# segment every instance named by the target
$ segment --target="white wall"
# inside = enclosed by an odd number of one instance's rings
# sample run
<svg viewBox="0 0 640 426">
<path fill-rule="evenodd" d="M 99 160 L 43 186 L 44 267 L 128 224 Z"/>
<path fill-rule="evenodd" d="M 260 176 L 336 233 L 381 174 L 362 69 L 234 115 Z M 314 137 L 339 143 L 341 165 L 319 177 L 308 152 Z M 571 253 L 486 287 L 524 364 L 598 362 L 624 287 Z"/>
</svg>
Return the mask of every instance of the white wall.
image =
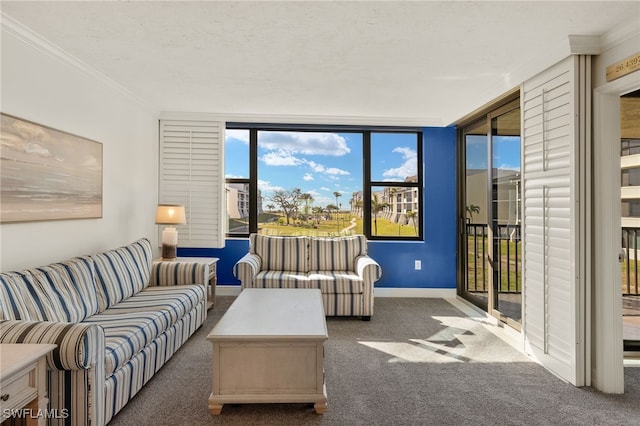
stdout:
<svg viewBox="0 0 640 426">
<path fill-rule="evenodd" d="M 640 52 L 640 32 L 637 19 L 633 19 L 629 23 L 622 25 L 615 31 L 609 33 L 603 37 L 605 50 L 599 55 L 594 57 L 593 64 L 593 88 L 599 88 L 606 84 L 606 68 L 611 65 L 616 63 Z M 640 71 L 635 71 L 632 78 L 637 79 L 640 83 Z"/>
<path fill-rule="evenodd" d="M 141 237 L 148 237 L 157 247 L 157 226 L 154 221 L 157 200 L 158 128 L 157 114 L 108 80 L 86 70 L 65 59 L 32 34 L 22 33 L 20 28 L 3 26 L 1 52 L 1 83 L 0 108 L 2 112 L 94 140 L 103 143 L 103 217 L 99 219 L 71 220 L 0 224 L 0 270 L 5 271 L 33 267 L 83 254 L 89 254 L 127 244 Z"/>
<path fill-rule="evenodd" d="M 594 243 L 593 258 L 597 260 L 594 264 L 592 289 L 591 293 L 592 303 L 591 321 L 592 327 L 591 373 L 593 386 L 600 391 L 611 393 L 624 393 L 622 300 L 619 286 L 610 285 L 621 281 L 621 271 L 617 258 L 620 248 L 620 129 L 619 98 L 621 94 L 640 88 L 640 70 L 606 83 L 606 67 L 637 53 L 640 45 L 640 30 L 637 25 L 637 20 L 633 20 L 629 25 L 620 27 L 604 37 L 606 43 L 604 51 L 593 60 L 594 113 L 593 128 L 593 199 Z"/>
</svg>

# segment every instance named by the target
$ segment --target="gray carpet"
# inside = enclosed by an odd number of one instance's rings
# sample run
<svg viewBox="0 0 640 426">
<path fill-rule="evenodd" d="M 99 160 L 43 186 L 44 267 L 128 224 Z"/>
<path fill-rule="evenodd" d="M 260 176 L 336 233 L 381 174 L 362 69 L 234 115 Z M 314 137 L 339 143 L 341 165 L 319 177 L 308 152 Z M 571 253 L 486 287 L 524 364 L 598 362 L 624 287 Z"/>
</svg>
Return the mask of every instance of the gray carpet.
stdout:
<svg viewBox="0 0 640 426">
<path fill-rule="evenodd" d="M 211 346 L 205 337 L 234 299 L 231 297 L 218 297 L 214 308 L 203 326 L 112 421 L 110 425 L 442 425 L 640 425 L 640 368 L 625 368 L 625 395 L 606 395 L 589 388 L 577 388 L 560 380 L 498 338 L 481 325 L 465 317 L 463 313 L 443 299 L 376 298 L 375 313 L 370 323 L 351 318 L 327 318 L 329 339 L 325 346 L 326 354 L 325 365 L 328 405 L 325 415 L 315 415 L 312 404 L 237 404 L 225 405 L 220 416 L 208 413 L 207 399 L 211 389 Z"/>
</svg>

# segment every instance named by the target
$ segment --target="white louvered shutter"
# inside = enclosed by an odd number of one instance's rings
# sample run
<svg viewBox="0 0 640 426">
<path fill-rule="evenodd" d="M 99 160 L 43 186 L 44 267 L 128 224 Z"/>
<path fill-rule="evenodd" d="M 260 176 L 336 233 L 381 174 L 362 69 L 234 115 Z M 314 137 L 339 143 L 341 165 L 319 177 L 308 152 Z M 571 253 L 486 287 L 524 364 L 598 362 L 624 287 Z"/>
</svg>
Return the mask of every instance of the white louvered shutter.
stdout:
<svg viewBox="0 0 640 426">
<path fill-rule="evenodd" d="M 585 294 L 584 241 L 586 237 L 585 200 L 586 182 L 584 177 L 585 135 L 585 115 L 580 112 L 581 97 L 589 96 L 584 74 L 588 72 L 585 64 L 589 57 L 572 56 L 523 84 L 521 96 L 522 121 L 523 167 L 522 178 L 523 184 L 524 294 L 524 316 L 523 331 L 527 348 L 546 368 L 577 386 L 584 385 L 585 341 Z"/>
<path fill-rule="evenodd" d="M 224 197 L 224 135 L 225 123 L 217 121 L 193 120 L 160 120 L 159 203 L 180 204 L 185 205 L 187 225 L 176 226 L 179 233 L 178 247 L 195 247 L 218 248 L 224 247 L 225 230 L 224 225 L 225 214 Z"/>
</svg>

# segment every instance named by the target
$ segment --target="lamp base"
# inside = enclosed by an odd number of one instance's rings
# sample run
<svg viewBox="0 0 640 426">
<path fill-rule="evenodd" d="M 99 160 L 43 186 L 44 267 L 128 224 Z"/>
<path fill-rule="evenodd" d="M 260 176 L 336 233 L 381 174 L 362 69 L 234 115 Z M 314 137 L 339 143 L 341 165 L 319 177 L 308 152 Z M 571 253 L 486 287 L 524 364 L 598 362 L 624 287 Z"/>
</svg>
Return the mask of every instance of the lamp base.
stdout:
<svg viewBox="0 0 640 426">
<path fill-rule="evenodd" d="M 162 250 L 161 257 L 162 255 L 162 260 L 175 260 L 177 257 L 177 245 L 172 245 L 162 243 Z"/>
</svg>

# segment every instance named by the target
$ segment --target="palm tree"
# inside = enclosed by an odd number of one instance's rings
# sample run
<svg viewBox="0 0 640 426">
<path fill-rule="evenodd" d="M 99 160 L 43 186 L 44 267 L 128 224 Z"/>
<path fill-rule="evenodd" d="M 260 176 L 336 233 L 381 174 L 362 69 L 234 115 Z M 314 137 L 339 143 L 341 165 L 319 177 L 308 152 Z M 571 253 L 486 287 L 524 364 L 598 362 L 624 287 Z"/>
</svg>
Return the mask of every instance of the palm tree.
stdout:
<svg viewBox="0 0 640 426">
<path fill-rule="evenodd" d="M 337 191 L 333 192 L 334 197 L 335 195 L 336 201 L 336 209 L 337 213 L 336 214 L 336 221 L 338 218 L 339 207 L 338 198 L 342 196 L 343 195 L 339 192 L 338 193 Z"/>
<path fill-rule="evenodd" d="M 372 200 L 371 203 L 371 212 L 373 213 L 374 219 L 374 234 L 377 235 L 377 217 L 378 213 L 379 213 L 389 206 L 389 204 L 380 200 L 377 194 L 373 194 Z"/>
<path fill-rule="evenodd" d="M 354 204 L 356 211 L 355 209 L 355 214 L 359 217 L 361 217 L 361 210 L 363 206 L 363 200 L 358 198 L 358 199 L 355 200 Z"/>
<path fill-rule="evenodd" d="M 393 218 L 398 224 L 398 237 L 401 233 L 401 225 L 400 221 L 399 212 L 395 212 L 397 205 L 396 199 L 396 195 L 399 189 L 394 187 L 389 189 L 389 212 L 386 217 L 391 220 Z"/>
<path fill-rule="evenodd" d="M 480 211 L 480 207 L 474 204 L 471 204 L 466 206 L 466 211 L 470 218 L 470 222 L 473 223 L 473 214 L 478 214 Z"/>
<path fill-rule="evenodd" d="M 406 213 L 406 215 L 407 219 L 412 221 L 416 235 L 417 235 L 417 227 L 416 222 L 417 212 L 411 211 L 413 210 L 408 210 Z"/>
<path fill-rule="evenodd" d="M 305 207 L 304 212 L 305 218 L 305 222 L 308 220 L 306 219 L 309 214 L 309 204 L 313 202 L 314 200 L 311 194 L 307 193 L 303 193 L 305 194 L 301 194 L 299 198 L 305 202 Z"/>
</svg>

